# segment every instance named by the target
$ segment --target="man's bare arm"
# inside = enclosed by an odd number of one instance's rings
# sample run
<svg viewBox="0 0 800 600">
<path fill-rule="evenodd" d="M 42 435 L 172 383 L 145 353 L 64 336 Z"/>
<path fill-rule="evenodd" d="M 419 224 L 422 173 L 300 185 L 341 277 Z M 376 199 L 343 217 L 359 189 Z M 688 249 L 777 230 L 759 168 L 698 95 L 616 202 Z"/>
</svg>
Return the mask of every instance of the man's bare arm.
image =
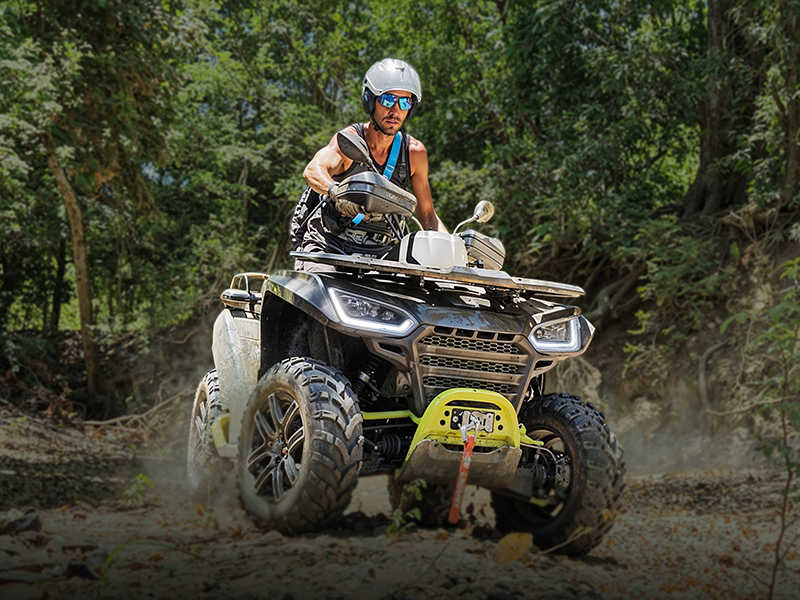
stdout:
<svg viewBox="0 0 800 600">
<path fill-rule="evenodd" d="M 428 179 L 428 162 L 427 155 L 424 145 L 414 138 L 410 138 L 409 153 L 411 172 L 411 183 L 412 191 L 417 199 L 416 213 L 419 220 L 425 230 L 430 230 L 447 232 L 446 228 L 434 209 L 431 191 Z"/>
<path fill-rule="evenodd" d="M 344 172 L 348 167 L 351 161 L 342 154 L 338 146 L 336 135 L 334 135 L 328 145 L 319 150 L 306 167 L 303 174 L 305 180 L 311 188 L 321 194 L 327 194 L 329 188 L 334 181 L 331 176 Z"/>
</svg>

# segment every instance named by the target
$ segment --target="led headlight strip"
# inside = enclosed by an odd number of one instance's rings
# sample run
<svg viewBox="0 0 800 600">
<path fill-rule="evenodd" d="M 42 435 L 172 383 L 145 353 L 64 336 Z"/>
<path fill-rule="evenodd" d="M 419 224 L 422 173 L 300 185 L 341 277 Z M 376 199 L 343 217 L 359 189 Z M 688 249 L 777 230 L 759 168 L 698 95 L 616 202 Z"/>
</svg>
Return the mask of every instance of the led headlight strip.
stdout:
<svg viewBox="0 0 800 600">
<path fill-rule="evenodd" d="M 331 289 L 330 295 L 336 311 L 341 321 L 345 324 L 352 327 L 382 333 L 396 335 L 404 335 L 418 324 L 407 312 L 400 308 L 338 289 Z"/>
<path fill-rule="evenodd" d="M 528 337 L 531 343 L 536 350 L 543 353 L 563 353 L 578 352 L 581 348 L 581 338 L 579 321 L 580 317 L 575 316 L 565 319 L 560 319 L 552 321 L 547 321 L 534 327 Z"/>
</svg>

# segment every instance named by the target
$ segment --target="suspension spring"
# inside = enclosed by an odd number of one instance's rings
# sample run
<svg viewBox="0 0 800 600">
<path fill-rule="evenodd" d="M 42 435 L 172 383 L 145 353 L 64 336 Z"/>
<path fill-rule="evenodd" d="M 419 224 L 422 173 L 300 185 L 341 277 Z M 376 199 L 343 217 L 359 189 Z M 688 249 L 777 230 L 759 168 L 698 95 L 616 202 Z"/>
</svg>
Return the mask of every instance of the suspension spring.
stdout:
<svg viewBox="0 0 800 600">
<path fill-rule="evenodd" d="M 381 359 L 373 355 L 368 358 L 363 367 L 358 373 L 356 380 L 353 382 L 352 387 L 353 391 L 358 398 L 361 399 L 362 394 L 371 382 L 381 365 Z"/>
</svg>

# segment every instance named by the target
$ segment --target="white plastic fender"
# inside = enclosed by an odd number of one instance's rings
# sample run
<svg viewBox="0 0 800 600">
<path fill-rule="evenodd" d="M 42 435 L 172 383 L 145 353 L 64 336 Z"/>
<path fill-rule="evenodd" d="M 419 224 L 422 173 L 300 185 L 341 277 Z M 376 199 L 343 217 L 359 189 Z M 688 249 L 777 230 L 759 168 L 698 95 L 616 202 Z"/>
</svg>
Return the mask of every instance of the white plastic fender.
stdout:
<svg viewBox="0 0 800 600">
<path fill-rule="evenodd" d="M 219 379 L 220 393 L 222 406 L 229 411 L 230 418 L 228 436 L 228 442 L 235 448 L 241 427 L 241 421 L 245 406 L 257 382 L 258 371 L 260 364 L 260 334 L 259 321 L 252 319 L 234 318 L 227 309 L 221 312 L 215 322 L 212 350 Z M 220 454 L 230 455 L 220 448 Z"/>
</svg>

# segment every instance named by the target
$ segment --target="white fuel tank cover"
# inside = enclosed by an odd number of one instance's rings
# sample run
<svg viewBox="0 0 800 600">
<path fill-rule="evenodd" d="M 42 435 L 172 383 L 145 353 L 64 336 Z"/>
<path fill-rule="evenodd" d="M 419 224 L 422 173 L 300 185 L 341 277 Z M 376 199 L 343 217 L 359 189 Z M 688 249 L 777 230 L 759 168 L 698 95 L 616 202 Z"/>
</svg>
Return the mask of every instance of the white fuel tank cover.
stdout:
<svg viewBox="0 0 800 600">
<path fill-rule="evenodd" d="M 455 236 L 448 233 L 436 231 L 418 231 L 405 236 L 400 242 L 400 261 L 412 264 L 444 269 L 455 266 L 467 267 L 467 254 L 464 240 L 459 236 Z"/>
</svg>

